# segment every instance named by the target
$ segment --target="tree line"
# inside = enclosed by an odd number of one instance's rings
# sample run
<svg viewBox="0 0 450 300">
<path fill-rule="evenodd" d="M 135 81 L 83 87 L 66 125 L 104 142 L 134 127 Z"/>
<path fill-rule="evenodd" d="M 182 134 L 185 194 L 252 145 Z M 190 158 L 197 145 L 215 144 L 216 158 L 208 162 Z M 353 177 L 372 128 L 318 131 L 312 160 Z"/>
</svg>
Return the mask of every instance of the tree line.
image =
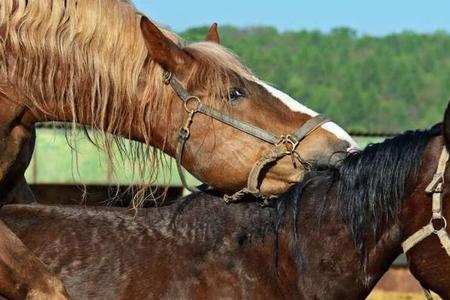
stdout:
<svg viewBox="0 0 450 300">
<path fill-rule="evenodd" d="M 409 129 L 426 128 L 440 121 L 450 96 L 450 34 L 446 32 L 438 32 L 427 34 L 405 32 L 379 37 L 360 35 L 350 28 L 338 28 L 326 33 L 318 31 L 294 31 L 280 32 L 271 27 L 238 28 L 224 25 L 220 30 L 222 44 L 235 52 L 247 66 L 260 77 L 309 107 L 328 116 L 348 130 L 371 132 L 399 132 Z M 190 42 L 203 40 L 208 27 L 197 27 L 181 32 L 181 36 Z"/>
</svg>

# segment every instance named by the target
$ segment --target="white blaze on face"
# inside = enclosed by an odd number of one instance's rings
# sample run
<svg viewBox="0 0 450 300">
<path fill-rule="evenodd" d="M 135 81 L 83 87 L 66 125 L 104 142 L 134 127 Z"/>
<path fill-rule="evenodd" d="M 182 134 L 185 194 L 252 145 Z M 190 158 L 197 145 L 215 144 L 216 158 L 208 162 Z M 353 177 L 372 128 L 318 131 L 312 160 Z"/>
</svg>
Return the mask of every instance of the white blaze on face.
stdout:
<svg viewBox="0 0 450 300">
<path fill-rule="evenodd" d="M 262 86 L 273 96 L 278 99 L 291 110 L 295 112 L 303 113 L 314 117 L 318 115 L 318 113 L 303 105 L 285 93 L 273 87 L 268 84 L 258 80 L 259 81 L 255 81 Z M 346 141 L 350 144 L 349 150 L 351 148 L 356 149 L 358 148 L 357 144 L 346 131 L 333 122 L 328 122 L 320 126 L 324 129 L 335 135 L 338 139 Z"/>
</svg>

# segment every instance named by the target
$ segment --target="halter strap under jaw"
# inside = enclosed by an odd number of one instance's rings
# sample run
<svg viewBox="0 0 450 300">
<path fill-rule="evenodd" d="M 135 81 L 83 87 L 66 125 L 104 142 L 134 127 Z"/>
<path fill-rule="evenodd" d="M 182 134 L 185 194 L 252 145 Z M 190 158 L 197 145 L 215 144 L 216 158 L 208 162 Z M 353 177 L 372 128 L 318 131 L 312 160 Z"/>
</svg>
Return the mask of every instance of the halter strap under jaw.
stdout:
<svg viewBox="0 0 450 300">
<path fill-rule="evenodd" d="M 205 104 L 197 97 L 191 95 L 175 77 L 172 73 L 165 71 L 163 74 L 163 80 L 166 85 L 170 85 L 183 103 L 185 110 L 188 114 L 186 119 L 178 134 L 178 140 L 175 158 L 176 158 L 177 169 L 184 187 L 193 192 L 202 191 L 208 189 L 203 185 L 199 187 L 190 187 L 187 182 L 182 165 L 182 161 L 183 153 L 186 143 L 190 136 L 190 128 L 195 114 L 200 113 L 208 116 L 214 119 L 274 146 L 263 154 L 262 158 L 257 161 L 252 169 L 248 178 L 248 182 L 246 187 L 232 195 L 225 195 L 224 199 L 227 203 L 236 202 L 240 200 L 248 194 L 264 199 L 264 204 L 268 204 L 269 200 L 277 197 L 277 195 L 263 195 L 260 190 L 259 178 L 262 171 L 267 165 L 276 161 L 287 155 L 292 155 L 294 166 L 296 166 L 295 161 L 297 160 L 307 168 L 308 166 L 301 158 L 296 149 L 299 143 L 306 137 L 321 126 L 329 121 L 325 116 L 318 115 L 310 119 L 301 126 L 291 135 L 277 136 L 263 129 L 220 112 Z"/>
</svg>

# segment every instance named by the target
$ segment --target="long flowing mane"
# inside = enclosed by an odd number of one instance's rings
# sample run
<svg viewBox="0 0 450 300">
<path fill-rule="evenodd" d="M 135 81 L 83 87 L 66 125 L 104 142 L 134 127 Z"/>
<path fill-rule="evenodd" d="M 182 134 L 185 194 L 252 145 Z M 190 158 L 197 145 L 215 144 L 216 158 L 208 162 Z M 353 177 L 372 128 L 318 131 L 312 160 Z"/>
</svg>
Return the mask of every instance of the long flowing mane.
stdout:
<svg viewBox="0 0 450 300">
<path fill-rule="evenodd" d="M 369 145 L 362 151 L 349 155 L 337 166 L 311 172 L 304 180 L 291 190 L 278 204 L 279 218 L 289 212 L 293 213 L 293 221 L 296 225 L 301 207 L 301 199 L 306 191 L 314 191 L 313 196 L 318 198 L 316 203 L 321 203 L 322 207 L 318 211 L 324 210 L 333 198 L 337 204 L 338 213 L 347 225 L 358 250 L 366 255 L 366 245 L 367 233 L 378 234 L 381 227 L 396 218 L 405 198 L 407 182 L 416 180 L 422 161 L 423 153 L 427 144 L 431 138 L 442 133 L 442 125 L 438 124 L 429 130 L 419 131 L 409 131 L 401 135 L 388 139 L 381 143 Z M 296 229 L 293 236 L 298 251 L 301 237 Z M 297 263 L 302 264 L 301 252 L 297 252 Z M 322 214 L 318 213 L 318 222 Z"/>
<path fill-rule="evenodd" d="M 165 104 L 159 100 L 167 98 L 172 91 L 164 85 L 161 78 L 163 70 L 150 58 L 140 28 L 140 15 L 127 0 L 36 0 L 32 1 L 20 0 L 2 0 L 0 7 L 0 92 L 7 86 L 12 86 L 19 97 L 13 101 L 20 101 L 34 111 L 64 119 L 62 112 L 70 111 L 74 123 L 80 120 L 92 120 L 89 126 L 95 129 L 115 135 L 126 132 L 131 136 L 131 127 L 138 128 L 144 133 L 144 144 L 149 144 L 152 130 L 151 124 L 159 121 L 166 122 L 166 117 L 160 113 Z M 203 42 L 184 47 L 184 43 L 179 37 L 167 30 L 162 29 L 164 34 L 181 46 L 198 60 L 196 66 L 187 76 L 188 85 L 203 84 L 211 94 L 223 94 L 230 81 L 230 70 L 241 76 L 251 78 L 252 74 L 233 54 L 219 45 Z M 135 161 L 139 161 L 141 171 L 158 170 L 157 152 L 147 147 L 118 147 Z M 111 157 L 110 142 L 112 137 L 107 138 L 101 137 L 106 150 Z M 47 103 L 54 103 L 51 109 Z"/>
</svg>

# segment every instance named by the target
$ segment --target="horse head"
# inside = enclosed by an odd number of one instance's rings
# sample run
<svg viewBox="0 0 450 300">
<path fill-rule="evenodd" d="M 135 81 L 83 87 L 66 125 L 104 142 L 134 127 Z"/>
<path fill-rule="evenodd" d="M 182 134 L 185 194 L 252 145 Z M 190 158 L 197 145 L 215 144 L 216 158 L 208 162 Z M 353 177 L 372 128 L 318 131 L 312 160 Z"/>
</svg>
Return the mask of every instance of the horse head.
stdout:
<svg viewBox="0 0 450 300">
<path fill-rule="evenodd" d="M 319 115 L 287 95 L 259 79 L 228 50 L 219 44 L 220 38 L 217 32 L 217 25 L 213 24 L 207 35 L 206 42 L 195 43 L 184 47 L 179 45 L 163 33 L 160 28 L 143 16 L 141 22 L 141 27 L 150 57 L 164 70 L 179 81 L 173 92 L 170 86 L 164 87 L 170 91 L 170 98 L 165 100 L 167 109 L 165 113 L 172 127 L 168 145 L 177 145 L 178 129 L 188 115 L 179 98 L 180 94 L 188 95 L 187 106 L 194 110 L 201 106 L 206 106 L 217 113 L 213 116 L 203 113 L 196 114 L 189 122 L 190 136 L 185 148 L 182 163 L 190 172 L 203 181 L 226 192 L 233 192 L 245 187 L 252 169 L 277 143 L 292 142 L 287 152 L 291 155 L 282 155 L 265 166 L 258 176 L 261 194 L 276 194 L 284 191 L 294 183 L 300 181 L 308 170 L 308 163 L 333 164 L 340 160 L 356 144 L 346 132 L 334 123 L 330 122 L 319 124 L 299 140 L 291 141 L 282 138 L 290 137 L 306 123 Z M 238 126 L 243 123 L 251 126 L 250 133 Z M 217 114 L 227 117 L 225 122 L 216 118 Z M 270 135 L 275 137 L 272 141 L 260 137 Z M 167 151 L 174 153 L 173 147 Z"/>
<path fill-rule="evenodd" d="M 110 134 L 106 136 L 105 149 L 112 155 L 109 141 L 117 135 L 142 142 L 162 150 L 172 156 L 177 156 L 180 163 L 200 180 L 225 192 L 235 192 L 249 186 L 255 194 L 265 195 L 278 194 L 303 178 L 311 163 L 332 164 L 341 159 L 355 144 L 349 135 L 334 123 L 326 121 L 287 95 L 259 79 L 228 50 L 221 46 L 216 24 L 209 32 L 206 41 L 185 46 L 183 41 L 174 34 L 157 26 L 145 17 L 141 16 L 128 1 L 104 0 L 100 6 L 93 1 L 57 1 L 57 5 L 49 7 L 45 1 L 30 2 L 19 0 L 6 0 L 5 5 L 0 6 L 0 25 L 3 37 L 0 77 L 0 91 L 7 100 L 28 107 L 35 121 L 59 121 L 79 123 Z M 158 159 L 150 148 L 143 151 L 151 157 L 146 161 L 156 162 L 153 167 L 147 167 L 148 172 L 156 172 Z M 129 157 L 142 158 L 139 150 Z M 180 127 L 183 131 L 184 141 L 180 142 Z M 20 3 L 21 10 L 15 10 L 16 3 Z M 134 159 L 138 164 L 146 159 Z M 53 18 L 46 18 L 51 11 Z"/>
</svg>

